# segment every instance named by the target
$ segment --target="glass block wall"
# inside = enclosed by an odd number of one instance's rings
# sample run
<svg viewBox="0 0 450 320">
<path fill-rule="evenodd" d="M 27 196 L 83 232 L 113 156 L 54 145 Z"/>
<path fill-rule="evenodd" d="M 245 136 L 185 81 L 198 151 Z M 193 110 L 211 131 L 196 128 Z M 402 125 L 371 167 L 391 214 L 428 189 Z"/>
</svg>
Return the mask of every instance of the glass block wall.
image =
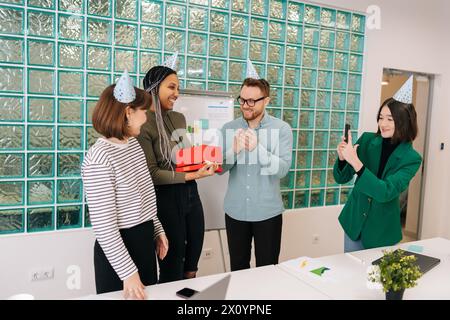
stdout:
<svg viewBox="0 0 450 320">
<path fill-rule="evenodd" d="M 178 71 L 183 87 L 210 90 L 231 91 L 236 97 L 245 74 L 247 57 L 252 60 L 260 75 L 272 84 L 272 101 L 268 109 L 269 113 L 290 123 L 294 131 L 293 162 L 288 176 L 282 180 L 283 198 L 287 209 L 339 204 L 345 202 L 352 185 L 339 186 L 334 182 L 331 169 L 336 157 L 335 149 L 346 122 L 358 129 L 363 56 L 365 17 L 360 14 L 293 1 L 267 0 L 185 0 L 173 1 L 137 0 L 0 0 L 0 157 L 0 234 L 47 231 L 90 226 L 83 194 L 80 169 L 84 153 L 98 138 L 91 124 L 91 115 L 97 99 L 103 88 L 115 81 L 126 67 L 138 85 L 148 69 L 176 51 L 180 52 Z M 240 115 L 237 104 L 234 113 Z"/>
</svg>

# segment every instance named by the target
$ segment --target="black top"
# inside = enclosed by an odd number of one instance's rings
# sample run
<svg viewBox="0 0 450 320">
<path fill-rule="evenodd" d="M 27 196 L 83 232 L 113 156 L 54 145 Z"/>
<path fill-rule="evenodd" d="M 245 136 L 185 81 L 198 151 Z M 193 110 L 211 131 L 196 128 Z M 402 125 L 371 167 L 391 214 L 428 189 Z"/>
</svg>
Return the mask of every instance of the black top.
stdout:
<svg viewBox="0 0 450 320">
<path fill-rule="evenodd" d="M 377 176 L 380 179 L 383 172 L 387 162 L 390 156 L 399 144 L 392 144 L 391 142 L 391 138 L 383 138 L 382 145 L 382 149 L 380 157 L 380 161 Z M 344 159 L 343 161 L 339 160 L 339 164 L 338 165 L 340 170 L 342 170 L 347 162 Z M 356 172 L 358 176 L 361 176 L 365 169 L 364 165 L 358 172 Z"/>
<path fill-rule="evenodd" d="M 391 139 L 392 138 L 383 138 L 382 145 L 382 149 L 381 153 L 379 166 L 377 176 L 379 178 L 381 178 L 383 172 L 387 162 L 389 158 L 392 153 L 396 148 L 399 144 L 392 144 Z"/>
</svg>

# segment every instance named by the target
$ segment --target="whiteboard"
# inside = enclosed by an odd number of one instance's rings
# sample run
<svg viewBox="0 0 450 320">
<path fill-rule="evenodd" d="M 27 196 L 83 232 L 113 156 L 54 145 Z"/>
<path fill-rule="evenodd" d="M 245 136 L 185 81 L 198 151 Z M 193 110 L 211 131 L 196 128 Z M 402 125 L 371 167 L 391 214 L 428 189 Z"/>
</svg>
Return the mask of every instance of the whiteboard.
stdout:
<svg viewBox="0 0 450 320">
<path fill-rule="evenodd" d="M 202 144 L 215 145 L 219 145 L 219 131 L 225 123 L 233 120 L 234 107 L 232 94 L 225 92 L 215 92 L 191 90 L 182 90 L 174 105 L 174 110 L 181 113 L 185 116 L 188 131 L 186 135 L 190 141 L 191 145 L 198 145 Z M 201 199 L 205 217 L 205 229 L 210 230 L 225 229 L 225 217 L 223 209 L 223 204 L 228 182 L 228 172 L 222 175 L 216 175 L 197 180 L 199 194 Z"/>
</svg>

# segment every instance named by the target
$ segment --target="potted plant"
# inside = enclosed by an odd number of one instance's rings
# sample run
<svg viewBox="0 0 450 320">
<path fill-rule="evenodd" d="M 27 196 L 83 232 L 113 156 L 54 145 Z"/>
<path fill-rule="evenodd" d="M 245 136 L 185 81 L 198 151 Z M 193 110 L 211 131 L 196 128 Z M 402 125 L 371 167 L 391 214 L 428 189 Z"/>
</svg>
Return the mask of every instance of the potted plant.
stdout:
<svg viewBox="0 0 450 320">
<path fill-rule="evenodd" d="M 417 285 L 417 281 L 422 275 L 419 267 L 414 262 L 418 259 L 413 255 L 408 255 L 403 249 L 398 249 L 394 251 L 390 250 L 383 250 L 383 256 L 379 264 L 373 267 L 371 271 L 369 271 L 369 281 L 381 284 L 384 292 L 386 293 L 386 300 L 401 300 L 405 289 L 413 287 Z"/>
</svg>

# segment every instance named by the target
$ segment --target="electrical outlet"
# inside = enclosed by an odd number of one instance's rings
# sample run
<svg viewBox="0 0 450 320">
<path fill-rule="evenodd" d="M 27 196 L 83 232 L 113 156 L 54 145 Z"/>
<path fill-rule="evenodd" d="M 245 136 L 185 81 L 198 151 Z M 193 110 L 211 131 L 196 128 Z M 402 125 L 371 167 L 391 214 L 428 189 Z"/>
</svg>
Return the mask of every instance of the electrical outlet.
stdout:
<svg viewBox="0 0 450 320">
<path fill-rule="evenodd" d="M 49 280 L 54 278 L 54 269 L 53 267 L 49 267 L 47 268 L 39 268 L 31 270 L 30 275 L 30 281 L 35 282 L 33 281 Z"/>
<path fill-rule="evenodd" d="M 213 249 L 211 248 L 207 248 L 202 251 L 203 257 L 205 259 L 211 259 L 213 256 Z"/>
<path fill-rule="evenodd" d="M 313 234 L 312 239 L 312 243 L 314 244 L 318 244 L 320 239 L 319 235 L 317 234 Z"/>
</svg>

